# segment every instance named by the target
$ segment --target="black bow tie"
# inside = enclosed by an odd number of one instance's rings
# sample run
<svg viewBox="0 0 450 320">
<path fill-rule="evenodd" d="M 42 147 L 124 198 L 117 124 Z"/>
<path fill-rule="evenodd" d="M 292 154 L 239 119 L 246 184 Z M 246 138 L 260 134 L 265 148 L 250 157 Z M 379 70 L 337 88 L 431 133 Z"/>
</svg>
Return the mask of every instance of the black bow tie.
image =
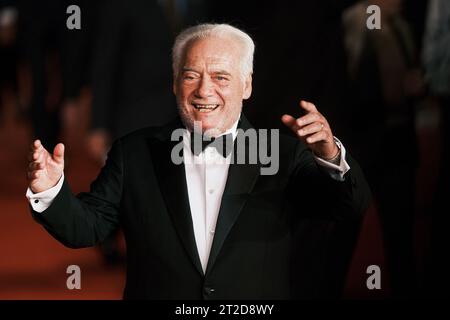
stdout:
<svg viewBox="0 0 450 320">
<path fill-rule="evenodd" d="M 227 157 L 231 153 L 233 146 L 233 137 L 231 133 L 220 136 L 216 138 L 210 137 L 206 137 L 201 134 L 195 132 L 191 134 L 191 152 L 197 156 L 204 151 L 207 146 L 214 147 L 223 157 Z"/>
</svg>

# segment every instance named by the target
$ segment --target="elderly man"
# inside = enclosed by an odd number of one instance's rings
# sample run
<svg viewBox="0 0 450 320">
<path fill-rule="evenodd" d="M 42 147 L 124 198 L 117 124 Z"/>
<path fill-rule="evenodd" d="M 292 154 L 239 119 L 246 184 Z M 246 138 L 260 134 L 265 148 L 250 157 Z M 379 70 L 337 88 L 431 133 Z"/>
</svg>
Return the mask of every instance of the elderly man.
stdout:
<svg viewBox="0 0 450 320">
<path fill-rule="evenodd" d="M 50 154 L 38 140 L 33 143 L 28 174 L 29 184 L 27 195 L 31 203 L 33 217 L 66 246 L 76 248 L 91 246 L 102 240 L 120 224 L 123 229 L 127 245 L 127 280 L 123 298 L 170 299 L 285 299 L 295 296 L 297 284 L 296 254 L 300 250 L 299 239 L 308 241 L 309 226 L 320 220 L 352 221 L 359 218 L 366 208 L 370 194 L 360 169 L 333 135 L 329 124 L 312 103 L 302 101 L 299 106 L 307 113 L 298 119 L 287 115 L 280 119 L 294 131 L 298 139 L 281 135 L 272 151 L 278 150 L 279 168 L 275 174 L 261 175 L 261 162 L 253 162 L 210 161 L 219 157 L 231 158 L 210 144 L 197 152 L 190 146 L 195 134 L 217 138 L 228 136 L 236 143 L 242 133 L 253 129 L 242 114 L 242 102 L 251 96 L 254 43 L 247 34 L 231 26 L 223 24 L 203 24 L 185 30 L 177 37 L 173 49 L 174 92 L 177 98 L 180 118 L 161 128 L 144 128 L 119 139 L 113 144 L 106 163 L 88 193 L 73 195 L 64 176 L 64 145 L 58 144 Z M 178 142 L 172 140 L 172 132 L 183 129 L 181 154 L 186 161 L 180 164 L 173 163 L 172 152 Z M 244 149 L 251 149 L 251 143 L 245 143 Z"/>
</svg>

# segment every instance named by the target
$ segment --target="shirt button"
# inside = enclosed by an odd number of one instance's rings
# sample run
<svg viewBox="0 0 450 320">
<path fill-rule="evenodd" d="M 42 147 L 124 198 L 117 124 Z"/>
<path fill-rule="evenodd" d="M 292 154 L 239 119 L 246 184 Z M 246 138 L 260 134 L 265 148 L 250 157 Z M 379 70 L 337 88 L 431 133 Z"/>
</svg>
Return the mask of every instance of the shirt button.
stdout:
<svg viewBox="0 0 450 320">
<path fill-rule="evenodd" d="M 215 231 L 214 230 L 210 230 L 210 234 L 214 234 Z"/>
<path fill-rule="evenodd" d="M 214 189 L 209 189 L 209 191 L 207 191 L 211 194 L 214 193 Z"/>
<path fill-rule="evenodd" d="M 34 199 L 34 203 L 37 203 L 35 204 L 39 203 L 39 201 L 37 198 L 35 201 Z"/>
</svg>

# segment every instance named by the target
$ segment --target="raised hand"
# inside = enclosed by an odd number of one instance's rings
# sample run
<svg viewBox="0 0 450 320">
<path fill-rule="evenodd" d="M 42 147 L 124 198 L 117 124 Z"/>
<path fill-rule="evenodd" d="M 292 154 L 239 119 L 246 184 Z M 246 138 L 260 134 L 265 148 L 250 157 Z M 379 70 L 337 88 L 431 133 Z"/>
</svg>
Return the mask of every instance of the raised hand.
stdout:
<svg viewBox="0 0 450 320">
<path fill-rule="evenodd" d="M 295 118 L 289 115 L 283 115 L 281 119 L 284 124 L 288 127 L 313 151 L 315 155 L 323 159 L 328 160 L 335 158 L 339 154 L 339 149 L 335 143 L 331 129 L 327 121 L 323 115 L 319 113 L 315 105 L 311 103 L 302 100 L 300 103 L 301 108 L 305 111 L 305 115 L 299 118 Z"/>
<path fill-rule="evenodd" d="M 64 167 L 64 145 L 61 143 L 57 144 L 54 149 L 51 155 L 44 147 L 39 140 L 35 140 L 31 146 L 31 151 L 29 157 L 29 165 L 27 175 L 30 189 L 35 193 L 43 192 L 53 187 L 57 184 L 63 173 Z"/>
</svg>

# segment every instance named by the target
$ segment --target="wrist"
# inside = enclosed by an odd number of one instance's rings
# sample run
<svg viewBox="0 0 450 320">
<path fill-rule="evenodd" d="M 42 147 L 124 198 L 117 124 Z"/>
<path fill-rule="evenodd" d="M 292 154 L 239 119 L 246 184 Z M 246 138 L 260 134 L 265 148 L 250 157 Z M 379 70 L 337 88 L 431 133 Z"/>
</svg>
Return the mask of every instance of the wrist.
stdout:
<svg viewBox="0 0 450 320">
<path fill-rule="evenodd" d="M 333 156 L 331 157 L 323 157 L 323 159 L 327 161 L 331 161 L 335 160 L 339 158 L 340 154 L 341 153 L 339 148 L 336 145 L 336 151 L 335 151 Z"/>
<path fill-rule="evenodd" d="M 337 165 L 338 163 L 339 165 L 341 153 L 340 149 L 338 149 L 337 153 L 334 157 L 327 159 L 329 158 L 324 158 L 324 160 L 325 160 L 332 163 Z"/>
<path fill-rule="evenodd" d="M 339 165 L 341 158 L 341 147 L 340 143 L 336 138 L 334 142 L 334 143 L 336 150 L 336 151 L 332 153 L 334 155 L 330 157 L 323 157 L 325 156 L 319 157 L 322 159 L 326 161 L 334 164 Z"/>
</svg>

